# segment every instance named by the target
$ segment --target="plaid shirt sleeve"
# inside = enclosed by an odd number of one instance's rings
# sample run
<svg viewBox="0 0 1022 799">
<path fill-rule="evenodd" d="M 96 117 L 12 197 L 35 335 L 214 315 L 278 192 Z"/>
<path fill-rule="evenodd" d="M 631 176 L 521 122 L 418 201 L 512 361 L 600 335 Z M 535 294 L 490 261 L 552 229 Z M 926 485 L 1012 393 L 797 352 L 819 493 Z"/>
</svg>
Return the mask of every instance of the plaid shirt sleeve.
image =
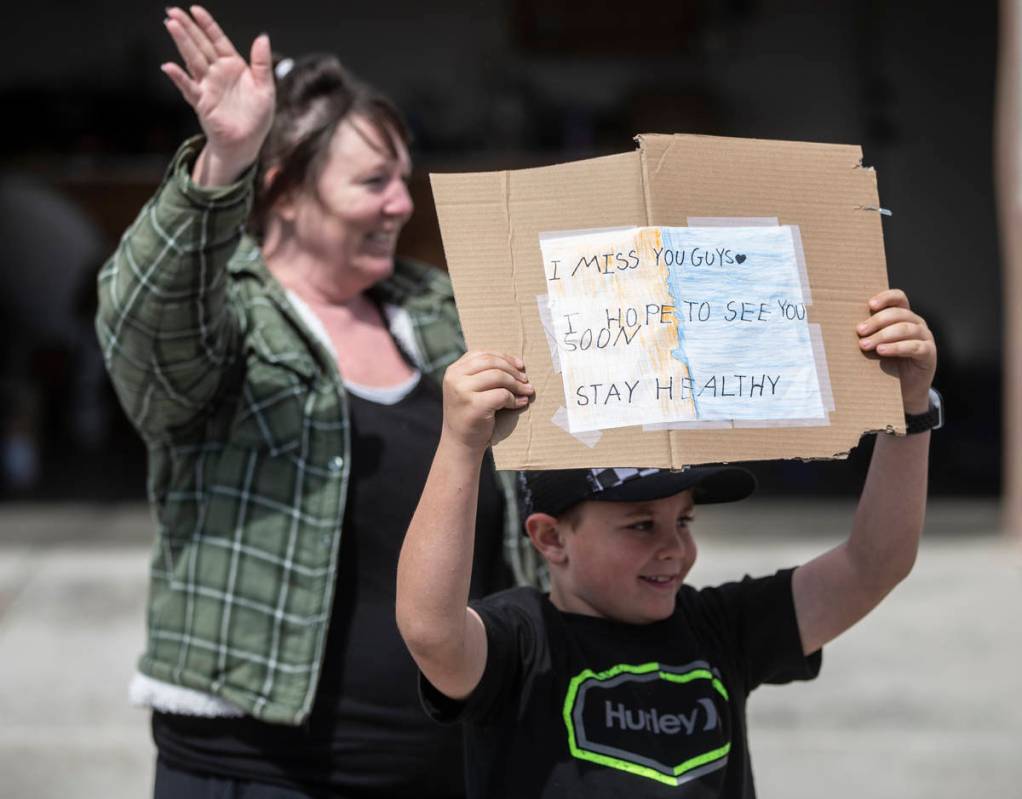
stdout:
<svg viewBox="0 0 1022 799">
<path fill-rule="evenodd" d="M 189 171 L 204 141 L 198 137 L 185 142 L 175 156 L 156 195 L 145 206 L 98 277 L 99 303 L 96 327 L 105 363 L 121 402 L 135 426 L 147 438 L 161 440 L 195 419 L 214 396 L 240 339 L 242 320 L 227 304 L 227 262 L 238 245 L 251 202 L 253 169 L 232 185 L 210 189 L 192 183 Z"/>
</svg>

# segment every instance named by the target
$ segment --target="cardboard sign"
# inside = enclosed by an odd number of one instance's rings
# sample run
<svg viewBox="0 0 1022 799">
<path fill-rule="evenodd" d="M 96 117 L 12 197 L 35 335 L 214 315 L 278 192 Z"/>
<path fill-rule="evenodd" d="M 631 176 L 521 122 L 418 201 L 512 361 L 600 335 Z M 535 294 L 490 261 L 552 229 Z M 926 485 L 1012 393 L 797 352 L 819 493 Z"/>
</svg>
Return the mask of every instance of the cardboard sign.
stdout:
<svg viewBox="0 0 1022 799">
<path fill-rule="evenodd" d="M 447 258 L 468 347 L 520 354 L 538 394 L 525 411 L 500 416 L 493 454 L 500 469 L 634 466 L 676 468 L 701 463 L 790 458 L 843 458 L 865 431 L 905 429 L 898 379 L 858 349 L 855 325 L 867 317 L 866 299 L 887 287 L 875 172 L 861 167 L 861 149 L 851 146 L 676 135 L 642 135 L 636 152 L 534 169 L 486 173 L 430 175 Z"/>
</svg>

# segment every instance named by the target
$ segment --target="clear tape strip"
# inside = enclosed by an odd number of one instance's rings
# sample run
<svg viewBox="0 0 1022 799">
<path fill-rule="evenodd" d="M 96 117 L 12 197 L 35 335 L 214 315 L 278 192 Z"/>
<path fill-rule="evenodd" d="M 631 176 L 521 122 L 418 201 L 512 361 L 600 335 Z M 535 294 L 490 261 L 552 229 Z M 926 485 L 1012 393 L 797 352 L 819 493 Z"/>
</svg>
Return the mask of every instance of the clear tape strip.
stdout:
<svg viewBox="0 0 1022 799">
<path fill-rule="evenodd" d="M 829 426 L 830 422 L 828 417 L 802 419 L 762 420 L 735 420 L 734 425 L 735 429 L 764 428 L 775 428 Z"/>
<path fill-rule="evenodd" d="M 549 306 L 549 295 L 543 294 L 536 297 L 540 321 L 543 328 L 550 352 L 554 372 L 559 375 L 562 371 L 555 337 L 553 324 Z"/>
<path fill-rule="evenodd" d="M 594 448 L 602 437 L 602 432 L 597 430 L 573 433 L 570 431 L 567 411 L 564 406 L 560 406 L 554 414 L 551 421 L 557 426 L 589 448 Z"/>
<path fill-rule="evenodd" d="M 812 296 L 799 225 L 790 225 L 789 228 L 793 244 L 793 248 L 799 272 L 800 283 L 802 291 L 803 303 L 808 306 L 812 304 Z"/>
<path fill-rule="evenodd" d="M 731 429 L 733 426 L 732 422 L 727 420 L 686 420 L 684 421 L 668 422 L 643 425 L 641 429 L 645 432 L 653 432 L 665 430 L 682 430 L 699 429 L 703 430 L 722 429 Z"/>
<path fill-rule="evenodd" d="M 833 413 L 836 409 L 828 367 L 822 329 L 818 323 L 809 323 L 809 330 L 812 343 L 817 372 L 818 384 L 822 401 L 828 413 Z"/>
<path fill-rule="evenodd" d="M 767 226 L 779 226 L 779 220 L 775 217 L 688 217 L 686 221 L 689 227 L 744 227 Z"/>
<path fill-rule="evenodd" d="M 541 242 L 579 235 L 597 235 L 601 234 L 634 230 L 635 226 L 624 226 L 622 227 L 616 227 L 585 229 L 551 231 L 541 232 L 539 235 L 539 241 Z"/>
</svg>

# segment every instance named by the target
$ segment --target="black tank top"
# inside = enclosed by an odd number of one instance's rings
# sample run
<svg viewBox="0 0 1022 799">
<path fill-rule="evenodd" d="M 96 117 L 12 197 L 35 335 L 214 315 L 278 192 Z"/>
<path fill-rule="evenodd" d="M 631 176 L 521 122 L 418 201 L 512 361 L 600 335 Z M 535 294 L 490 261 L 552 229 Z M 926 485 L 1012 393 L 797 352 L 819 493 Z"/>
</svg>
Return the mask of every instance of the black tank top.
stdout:
<svg viewBox="0 0 1022 799">
<path fill-rule="evenodd" d="M 339 570 L 323 666 L 313 711 L 305 725 L 297 728 L 259 722 L 250 718 L 200 718 L 154 712 L 153 733 L 160 755 L 170 766 L 195 772 L 284 785 L 309 793 L 345 797 L 458 797 L 464 795 L 460 726 L 440 726 L 430 721 L 420 707 L 417 692 L 417 670 L 398 633 L 394 616 L 396 565 L 403 537 L 418 501 L 439 439 L 442 416 L 442 394 L 435 382 L 423 377 L 409 395 L 393 405 L 383 405 L 349 394 L 352 468 L 344 517 Z M 488 454 L 481 482 L 471 597 L 479 597 L 510 585 L 510 575 L 502 560 L 503 501 Z"/>
</svg>

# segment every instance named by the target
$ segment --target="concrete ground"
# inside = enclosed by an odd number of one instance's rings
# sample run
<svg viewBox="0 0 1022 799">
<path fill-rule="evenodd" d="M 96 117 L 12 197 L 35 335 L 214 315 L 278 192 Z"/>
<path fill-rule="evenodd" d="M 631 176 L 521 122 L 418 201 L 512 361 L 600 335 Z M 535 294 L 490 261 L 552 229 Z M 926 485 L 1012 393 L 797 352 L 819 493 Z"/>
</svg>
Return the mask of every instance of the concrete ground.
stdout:
<svg viewBox="0 0 1022 799">
<path fill-rule="evenodd" d="M 760 797 L 851 799 L 957 799 L 968 794 L 1011 799 L 1022 795 L 1022 548 L 998 532 L 996 506 L 989 502 L 932 502 L 926 538 L 914 573 L 871 617 L 826 649 L 821 677 L 813 683 L 761 688 L 750 700 L 751 743 Z M 126 705 L 126 689 L 141 642 L 150 518 L 141 506 L 0 506 L 0 797 L 70 797 L 141 798 L 150 792 L 153 753 L 145 712 Z M 847 502 L 775 503 L 754 500 L 737 506 L 700 509 L 695 528 L 702 552 L 691 582 L 702 585 L 746 573 L 764 573 L 807 559 L 844 536 L 852 508 Z"/>
</svg>

